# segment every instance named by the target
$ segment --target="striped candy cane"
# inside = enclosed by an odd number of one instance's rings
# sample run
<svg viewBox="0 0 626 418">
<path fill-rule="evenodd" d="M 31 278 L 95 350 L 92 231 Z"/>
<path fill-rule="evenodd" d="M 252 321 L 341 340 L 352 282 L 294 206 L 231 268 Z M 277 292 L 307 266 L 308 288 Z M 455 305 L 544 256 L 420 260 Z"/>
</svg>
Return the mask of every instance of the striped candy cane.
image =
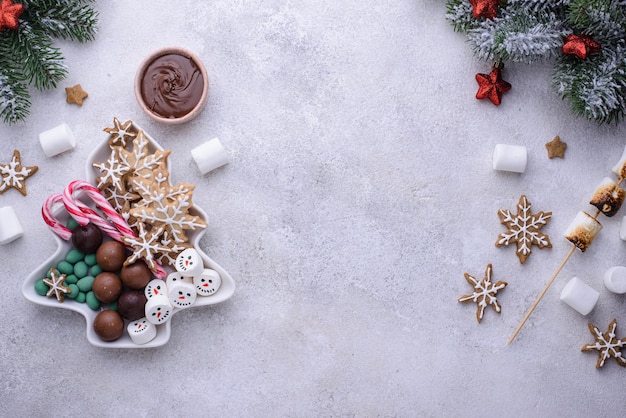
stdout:
<svg viewBox="0 0 626 418">
<path fill-rule="evenodd" d="M 42 216 L 46 224 L 51 228 L 54 233 L 60 237 L 65 240 L 69 240 L 72 235 L 72 231 L 66 227 L 59 221 L 55 217 L 52 212 L 52 207 L 57 203 L 63 203 L 63 195 L 59 194 L 53 194 L 47 198 L 42 207 Z"/>
</svg>

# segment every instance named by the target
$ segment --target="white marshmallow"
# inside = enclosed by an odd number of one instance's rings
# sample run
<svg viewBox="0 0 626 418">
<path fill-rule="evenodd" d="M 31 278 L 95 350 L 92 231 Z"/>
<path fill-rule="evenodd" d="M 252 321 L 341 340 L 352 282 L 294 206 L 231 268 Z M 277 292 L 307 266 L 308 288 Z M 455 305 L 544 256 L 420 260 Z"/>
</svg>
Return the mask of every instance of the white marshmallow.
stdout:
<svg viewBox="0 0 626 418">
<path fill-rule="evenodd" d="M 168 275 L 166 279 L 166 285 L 167 289 L 171 289 L 171 287 L 175 285 L 177 282 L 184 281 L 190 283 L 192 283 L 192 279 L 191 277 L 187 277 L 184 275 L 178 272 L 173 272 Z"/>
<path fill-rule="evenodd" d="M 201 296 L 210 296 L 216 293 L 221 285 L 221 277 L 217 271 L 210 269 L 204 269 L 202 274 L 193 277 L 193 282 L 195 286 L 197 294 Z"/>
<path fill-rule="evenodd" d="M 493 154 L 493 170 L 522 173 L 525 171 L 527 163 L 527 150 L 525 146 L 498 144 L 495 147 Z"/>
<path fill-rule="evenodd" d="M 183 309 L 191 307 L 195 301 L 197 296 L 196 289 L 193 283 L 185 281 L 177 280 L 172 286 L 168 288 L 169 303 L 176 308 Z"/>
<path fill-rule="evenodd" d="M 625 147 L 619 161 L 616 164 L 612 169 L 613 172 L 619 176 L 624 177 L 626 176 L 626 147 Z"/>
<path fill-rule="evenodd" d="M 162 324 L 168 321 L 171 317 L 173 312 L 173 308 L 169 301 L 168 297 L 164 293 L 159 295 L 153 295 L 147 302 L 145 306 L 145 316 L 148 321 L 155 325 Z"/>
<path fill-rule="evenodd" d="M 201 274 L 204 269 L 203 261 L 198 251 L 193 248 L 187 248 L 179 254 L 176 258 L 174 265 L 175 269 L 184 276 L 191 277 Z"/>
<path fill-rule="evenodd" d="M 619 235 L 622 240 L 626 241 L 626 216 L 624 216 L 621 221 Z"/>
<path fill-rule="evenodd" d="M 1 208 L 0 209 L 0 244 L 6 244 L 22 236 L 24 232 L 23 228 L 15 211 L 12 206 L 6 206 Z"/>
<path fill-rule="evenodd" d="M 566 239 L 567 239 L 573 244 L 582 252 L 586 251 L 602 228 L 602 225 L 595 218 L 583 211 L 579 211 L 564 233 Z"/>
<path fill-rule="evenodd" d="M 162 280 L 158 279 L 153 279 L 145 286 L 144 293 L 147 299 L 149 300 L 154 297 L 163 296 L 167 297 L 167 289 L 166 282 Z"/>
<path fill-rule="evenodd" d="M 567 283 L 561 292 L 560 296 L 560 300 L 564 302 L 584 316 L 590 313 L 597 303 L 599 296 L 599 292 L 598 292 L 576 277 L 574 277 Z"/>
<path fill-rule="evenodd" d="M 40 143 L 45 155 L 48 157 L 52 157 L 69 150 L 75 148 L 76 144 L 75 138 L 73 132 L 67 124 L 61 124 L 61 125 L 43 132 L 39 134 Z"/>
<path fill-rule="evenodd" d="M 604 283 L 606 288 L 613 293 L 622 294 L 626 293 L 626 267 L 622 266 L 614 266 L 607 270 L 604 276 Z"/>
<path fill-rule="evenodd" d="M 149 342 L 155 338 L 157 334 L 157 329 L 155 325 L 151 323 L 144 317 L 138 320 L 130 322 L 127 327 L 127 331 L 133 343 L 140 345 L 145 344 Z"/>
<path fill-rule="evenodd" d="M 229 158 L 227 153 L 220 141 L 219 138 L 216 137 L 192 149 L 191 152 L 193 158 L 202 174 L 205 174 L 229 162 Z"/>
</svg>

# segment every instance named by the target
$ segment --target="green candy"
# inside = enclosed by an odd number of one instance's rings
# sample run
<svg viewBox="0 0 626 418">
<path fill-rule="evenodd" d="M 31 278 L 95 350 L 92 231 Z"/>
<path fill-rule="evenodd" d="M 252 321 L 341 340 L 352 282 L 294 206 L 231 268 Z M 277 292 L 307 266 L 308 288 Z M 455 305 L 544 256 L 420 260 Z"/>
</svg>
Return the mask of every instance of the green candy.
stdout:
<svg viewBox="0 0 626 418">
<path fill-rule="evenodd" d="M 95 265 L 91 267 L 90 271 L 90 275 L 94 277 L 103 272 L 102 268 L 98 265 Z"/>
<path fill-rule="evenodd" d="M 81 292 L 88 292 L 92 290 L 92 286 L 95 279 L 93 276 L 86 276 L 78 280 L 77 285 Z"/>
<path fill-rule="evenodd" d="M 72 231 L 73 231 L 79 227 L 78 221 L 77 223 L 76 220 L 70 217 L 67 223 L 66 222 L 66 227 Z"/>
<path fill-rule="evenodd" d="M 87 265 L 91 267 L 97 264 L 96 255 L 95 253 L 93 254 L 88 254 L 84 256 L 84 261 Z"/>
<path fill-rule="evenodd" d="M 42 296 L 46 296 L 47 293 L 49 288 L 44 282 L 42 278 L 35 283 L 35 289 L 36 293 Z"/>
<path fill-rule="evenodd" d="M 74 269 L 73 265 L 68 262 L 64 260 L 57 265 L 57 269 L 61 274 L 65 274 L 68 275 L 73 273 Z"/>
<path fill-rule="evenodd" d="M 86 294 L 84 292 L 80 292 L 80 290 L 78 294 L 75 299 L 75 300 L 80 303 L 85 303 L 86 299 Z"/>
<path fill-rule="evenodd" d="M 108 307 L 110 310 L 114 310 L 117 311 L 118 306 L 118 302 L 116 301 L 112 302 L 111 302 Z"/>
<path fill-rule="evenodd" d="M 74 274 L 80 279 L 88 275 L 89 271 L 89 267 L 85 262 L 81 260 L 74 265 Z"/>
<path fill-rule="evenodd" d="M 86 302 L 89 307 L 94 310 L 96 310 L 100 308 L 100 302 L 96 297 L 93 291 L 89 291 L 86 295 Z"/>
<path fill-rule="evenodd" d="M 71 299 L 76 299 L 80 292 L 78 286 L 75 284 L 69 284 L 68 287 L 70 288 L 70 292 L 65 295 L 67 297 Z"/>
<path fill-rule="evenodd" d="M 69 285 L 70 284 L 75 284 L 77 283 L 79 278 L 74 274 L 71 274 L 66 276 L 65 283 Z"/>
<path fill-rule="evenodd" d="M 84 256 L 85 257 L 83 253 L 76 249 L 71 249 L 66 256 L 65 261 L 66 261 L 71 264 L 75 264 L 83 260 Z"/>
</svg>

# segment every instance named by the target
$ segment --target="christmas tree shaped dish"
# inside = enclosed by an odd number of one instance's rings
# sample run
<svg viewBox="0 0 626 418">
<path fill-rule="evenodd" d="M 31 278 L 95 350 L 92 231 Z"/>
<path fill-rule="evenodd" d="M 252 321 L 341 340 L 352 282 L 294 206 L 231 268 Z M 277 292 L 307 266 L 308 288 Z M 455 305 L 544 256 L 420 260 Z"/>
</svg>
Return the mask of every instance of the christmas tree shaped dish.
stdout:
<svg viewBox="0 0 626 418">
<path fill-rule="evenodd" d="M 99 312 L 108 307 L 103 302 L 101 308 L 93 309 L 87 304 L 65 297 L 62 303 L 55 297 L 47 297 L 37 292 L 35 288 L 37 282 L 46 277 L 50 269 L 59 265 L 74 247 L 71 241 L 59 235 L 58 231 L 53 236 L 57 243 L 57 251 L 30 274 L 23 284 L 22 293 L 29 301 L 43 306 L 61 308 L 78 312 L 85 317 L 87 340 L 94 346 L 114 348 L 146 348 L 162 346 L 170 340 L 173 317 L 179 312 L 197 307 L 212 305 L 226 301 L 234 294 L 235 283 L 229 273 L 202 251 L 199 244 L 207 228 L 197 228 L 185 231 L 189 246 L 197 251 L 205 268 L 210 269 L 217 273 L 221 279 L 220 287 L 209 296 L 197 296 L 191 307 L 182 309 L 173 308 L 168 321 L 153 326 L 157 329 L 156 336 L 146 343 L 140 344 L 130 338 L 126 328 L 133 321 L 125 320 L 122 336 L 114 341 L 103 341 L 94 330 L 94 321 Z M 86 166 L 86 182 L 71 182 L 81 184 L 96 185 L 101 172 L 92 164 L 107 161 L 111 154 L 110 140 L 121 132 L 125 131 L 111 128 L 109 141 L 103 141 L 88 158 Z M 153 138 L 132 122 L 127 122 L 124 127 L 130 132 L 143 132 L 146 150 L 155 154 L 159 152 L 169 155 Z M 58 222 L 57 228 L 62 228 L 71 217 L 65 205 L 57 205 L 50 210 L 51 217 Z M 201 222 L 206 223 L 208 217 L 205 211 L 193 204 L 188 209 L 189 215 Z M 100 207 L 84 198 L 84 192 L 79 189 L 77 195 L 81 203 L 88 205 L 87 211 L 98 212 Z M 166 276 L 177 271 L 167 262 L 161 262 L 162 267 L 157 271 L 164 281 Z M 61 203 L 61 193 L 58 199 L 49 199 L 50 203 Z M 113 240 L 107 234 L 103 233 L 104 241 Z M 116 127 L 121 127 L 116 119 Z M 169 163 L 167 163 L 167 172 L 169 172 Z M 42 317 L 41 321 L 50 320 Z M 45 221 L 50 225 L 49 220 Z"/>
</svg>

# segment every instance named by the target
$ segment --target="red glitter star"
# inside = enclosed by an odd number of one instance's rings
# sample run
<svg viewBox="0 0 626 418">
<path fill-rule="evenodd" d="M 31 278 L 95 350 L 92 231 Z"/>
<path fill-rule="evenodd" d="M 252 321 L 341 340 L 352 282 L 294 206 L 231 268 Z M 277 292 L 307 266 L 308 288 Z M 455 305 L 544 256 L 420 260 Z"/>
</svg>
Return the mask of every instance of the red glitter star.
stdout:
<svg viewBox="0 0 626 418">
<path fill-rule="evenodd" d="M 21 4 L 13 4 L 12 0 L 3 0 L 0 4 L 0 32 L 6 28 L 12 29 L 14 30 L 18 28 L 18 17 L 22 14 L 24 10 L 24 6 Z"/>
<path fill-rule="evenodd" d="M 501 67 L 497 66 L 492 68 L 490 74 L 477 73 L 475 77 L 479 85 L 479 89 L 475 97 L 480 100 L 487 98 L 496 106 L 500 105 L 502 96 L 502 94 L 510 90 L 511 88 L 511 84 L 503 80 L 501 76 Z"/>
<path fill-rule="evenodd" d="M 492 20 L 496 17 L 498 12 L 497 8 L 501 0 L 469 0 L 472 7 L 472 16 L 477 19 L 480 17 L 483 17 Z"/>
<path fill-rule="evenodd" d="M 581 35 L 569 34 L 564 39 L 564 44 L 561 51 L 565 54 L 575 55 L 581 59 L 586 59 L 589 54 L 600 52 L 601 45 L 589 36 L 585 35 Z"/>
</svg>

